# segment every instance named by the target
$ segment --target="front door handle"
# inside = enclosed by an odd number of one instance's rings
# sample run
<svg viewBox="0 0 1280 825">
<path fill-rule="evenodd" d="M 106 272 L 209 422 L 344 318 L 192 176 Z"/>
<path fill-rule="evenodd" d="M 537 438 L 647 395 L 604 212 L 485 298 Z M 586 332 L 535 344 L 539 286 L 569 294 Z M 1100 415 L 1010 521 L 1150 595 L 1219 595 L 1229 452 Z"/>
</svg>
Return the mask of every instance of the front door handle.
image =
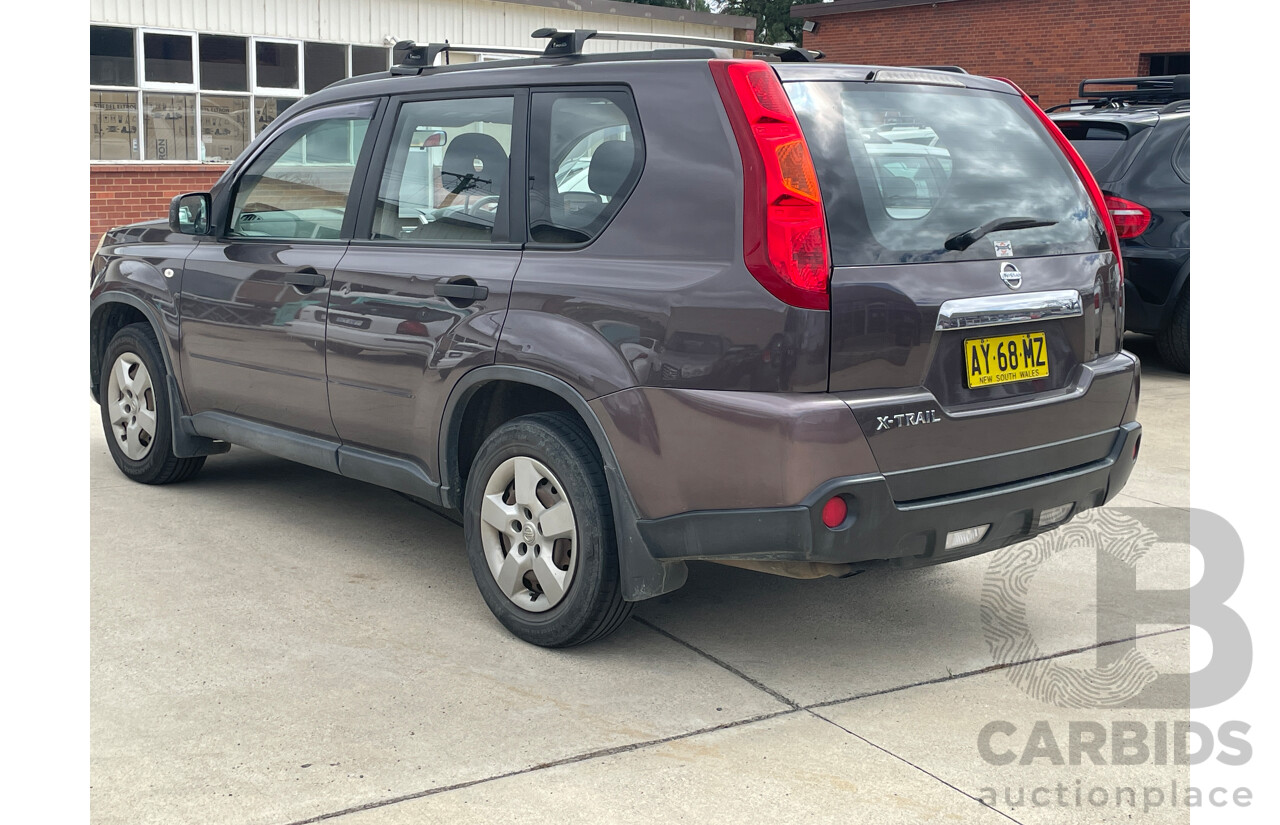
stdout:
<svg viewBox="0 0 1280 825">
<path fill-rule="evenodd" d="M 307 266 L 285 274 L 283 282 L 299 287 L 300 291 L 308 291 L 324 285 L 327 278 L 311 266 Z"/>
<path fill-rule="evenodd" d="M 483 300 L 488 297 L 489 291 L 487 287 L 480 285 L 468 278 L 463 278 L 455 281 L 439 282 L 435 285 L 435 295 L 454 301 L 460 301 L 473 302 Z"/>
</svg>

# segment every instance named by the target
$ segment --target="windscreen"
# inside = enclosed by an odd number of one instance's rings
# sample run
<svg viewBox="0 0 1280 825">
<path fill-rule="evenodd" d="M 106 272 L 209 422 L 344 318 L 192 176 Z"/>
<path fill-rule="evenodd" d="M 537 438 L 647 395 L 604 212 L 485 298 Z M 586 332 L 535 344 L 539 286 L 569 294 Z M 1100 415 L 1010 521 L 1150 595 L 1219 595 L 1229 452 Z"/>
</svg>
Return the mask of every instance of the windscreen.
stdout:
<svg viewBox="0 0 1280 825">
<path fill-rule="evenodd" d="M 806 81 L 785 84 L 814 160 L 826 212 L 834 265 L 842 266 L 1072 254 L 1106 249 L 1105 232 L 1085 189 L 1066 158 L 1020 98 L 1011 95 L 951 87 L 834 81 Z"/>
</svg>

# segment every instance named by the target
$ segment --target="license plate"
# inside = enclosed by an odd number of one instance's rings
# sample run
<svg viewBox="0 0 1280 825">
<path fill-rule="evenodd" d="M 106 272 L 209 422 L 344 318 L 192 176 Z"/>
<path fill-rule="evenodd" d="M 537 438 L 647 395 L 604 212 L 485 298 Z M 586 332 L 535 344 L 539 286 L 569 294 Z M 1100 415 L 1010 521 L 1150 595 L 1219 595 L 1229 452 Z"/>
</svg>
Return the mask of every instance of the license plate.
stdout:
<svg viewBox="0 0 1280 825">
<path fill-rule="evenodd" d="M 1049 370 L 1045 332 L 1032 332 L 1017 335 L 970 339 L 964 342 L 967 384 L 970 389 L 1045 377 L 1049 376 Z"/>
</svg>

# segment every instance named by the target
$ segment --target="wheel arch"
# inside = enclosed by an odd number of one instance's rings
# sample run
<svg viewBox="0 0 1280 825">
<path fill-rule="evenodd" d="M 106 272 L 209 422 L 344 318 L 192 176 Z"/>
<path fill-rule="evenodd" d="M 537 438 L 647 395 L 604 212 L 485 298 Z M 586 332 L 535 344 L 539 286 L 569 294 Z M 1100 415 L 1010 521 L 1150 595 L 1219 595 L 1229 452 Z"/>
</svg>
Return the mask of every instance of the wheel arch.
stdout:
<svg viewBox="0 0 1280 825">
<path fill-rule="evenodd" d="M 102 360 L 108 345 L 117 332 L 124 327 L 135 323 L 144 322 L 150 325 L 164 360 L 167 376 L 176 376 L 173 360 L 158 312 L 152 305 L 135 294 L 121 290 L 111 290 L 100 294 L 91 301 L 90 336 L 90 392 L 95 401 L 99 400 Z"/>
<path fill-rule="evenodd" d="M 518 366 L 492 365 L 472 369 L 457 382 L 446 403 L 439 433 L 439 466 L 441 470 L 441 495 L 444 506 L 461 510 L 468 463 L 489 432 L 512 418 L 536 412 L 560 411 L 574 414 L 589 432 L 601 460 L 612 501 L 624 599 L 634 602 L 680 588 L 688 574 L 684 564 L 661 563 L 654 559 L 636 526 L 638 512 L 603 427 L 588 403 L 572 386 L 555 376 Z"/>
</svg>

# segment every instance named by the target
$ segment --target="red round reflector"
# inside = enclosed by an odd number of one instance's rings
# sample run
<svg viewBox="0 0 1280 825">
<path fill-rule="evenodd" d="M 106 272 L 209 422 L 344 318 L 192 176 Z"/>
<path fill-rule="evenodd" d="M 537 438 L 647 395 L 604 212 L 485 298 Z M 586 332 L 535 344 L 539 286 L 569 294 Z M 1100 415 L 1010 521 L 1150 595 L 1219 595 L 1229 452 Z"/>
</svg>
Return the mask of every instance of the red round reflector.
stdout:
<svg viewBox="0 0 1280 825">
<path fill-rule="evenodd" d="M 823 523 L 829 528 L 834 529 L 843 523 L 847 516 L 848 510 L 846 502 L 843 498 L 837 496 L 828 500 L 823 508 L 822 515 Z"/>
</svg>

